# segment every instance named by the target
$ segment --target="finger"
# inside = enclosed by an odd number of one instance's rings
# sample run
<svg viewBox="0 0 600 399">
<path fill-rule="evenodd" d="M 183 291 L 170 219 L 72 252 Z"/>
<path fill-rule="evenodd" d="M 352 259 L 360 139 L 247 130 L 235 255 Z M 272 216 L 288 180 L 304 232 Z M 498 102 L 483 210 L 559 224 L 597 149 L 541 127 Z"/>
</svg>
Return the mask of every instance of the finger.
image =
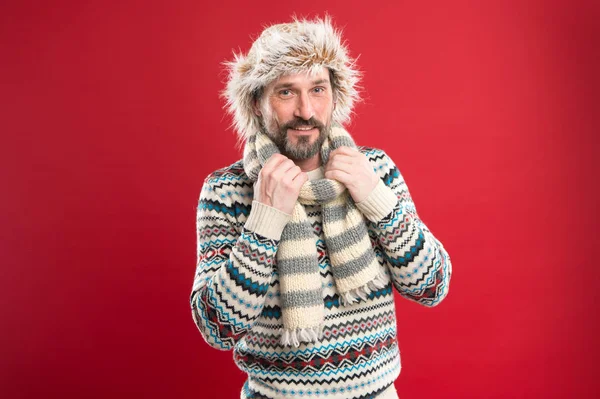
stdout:
<svg viewBox="0 0 600 399">
<path fill-rule="evenodd" d="M 291 160 L 290 159 L 286 159 L 275 167 L 271 173 L 271 176 L 276 179 L 281 179 L 285 177 L 289 172 L 291 170 L 296 167 L 295 163 Z"/>
<path fill-rule="evenodd" d="M 325 169 L 324 173 L 325 172 L 332 171 L 341 171 L 349 174 L 353 174 L 356 175 L 356 172 L 354 167 L 350 164 L 343 164 L 337 163 L 339 164 L 332 164 L 329 168 Z"/>
<path fill-rule="evenodd" d="M 359 151 L 353 148 L 345 146 L 342 146 L 337 148 L 330 153 L 330 155 L 335 154 L 355 155 L 358 153 L 360 153 Z"/>
<path fill-rule="evenodd" d="M 292 160 L 288 159 L 288 160 L 281 163 L 278 167 L 278 169 L 281 169 L 284 173 L 288 173 L 292 170 L 296 168 L 300 169 Z"/>
<path fill-rule="evenodd" d="M 296 166 L 291 159 L 287 159 L 278 165 L 272 170 L 269 172 L 268 177 L 269 181 L 276 184 L 286 179 L 290 169 L 294 168 Z"/>
<path fill-rule="evenodd" d="M 351 173 L 354 168 L 355 170 L 356 164 L 356 163 L 351 161 L 341 160 L 336 159 L 331 162 L 328 163 L 325 168 L 325 171 L 336 170 L 341 170 L 346 172 Z"/>
<path fill-rule="evenodd" d="M 272 154 L 268 160 L 266 161 L 264 166 L 271 164 L 277 164 L 289 159 L 289 158 L 284 155 L 279 153 L 274 153 L 276 154 Z"/>
<path fill-rule="evenodd" d="M 344 159 L 354 159 L 356 158 L 358 154 L 356 153 L 349 153 L 351 154 L 346 153 L 338 152 L 340 153 L 336 153 L 331 156 L 331 154 L 329 159 L 343 158 Z"/>
<path fill-rule="evenodd" d="M 264 173 L 271 171 L 283 162 L 289 159 L 283 155 L 278 153 L 276 153 L 271 156 L 263 166 L 262 171 L 263 169 Z"/>
<path fill-rule="evenodd" d="M 299 174 L 303 173 L 300 167 L 296 165 L 293 166 L 293 167 L 286 171 L 286 178 L 291 179 L 289 180 L 294 180 Z"/>
<path fill-rule="evenodd" d="M 339 153 L 335 155 L 330 157 L 328 161 L 326 166 L 335 162 L 340 161 L 345 163 L 349 163 L 356 164 L 360 162 L 360 159 L 356 156 L 355 156 Z"/>
<path fill-rule="evenodd" d="M 339 163 L 355 164 L 356 162 L 356 158 L 346 155 L 338 154 L 337 156 L 333 157 L 330 158 L 326 166 L 326 167 L 332 164 Z"/>
<path fill-rule="evenodd" d="M 332 180 L 336 180 L 340 182 L 341 183 L 346 184 L 350 183 L 353 179 L 353 178 L 352 174 L 346 172 L 341 170 L 335 169 L 337 170 L 332 170 L 325 172 L 325 177 Z"/>
<path fill-rule="evenodd" d="M 299 191 L 302 186 L 309 180 L 308 177 L 307 173 L 300 171 L 294 178 L 289 181 L 289 184 L 294 190 Z"/>
<path fill-rule="evenodd" d="M 292 181 L 296 186 L 296 187 L 300 187 L 309 180 L 308 178 L 308 174 L 304 172 L 300 171 L 301 172 L 297 174 Z"/>
</svg>

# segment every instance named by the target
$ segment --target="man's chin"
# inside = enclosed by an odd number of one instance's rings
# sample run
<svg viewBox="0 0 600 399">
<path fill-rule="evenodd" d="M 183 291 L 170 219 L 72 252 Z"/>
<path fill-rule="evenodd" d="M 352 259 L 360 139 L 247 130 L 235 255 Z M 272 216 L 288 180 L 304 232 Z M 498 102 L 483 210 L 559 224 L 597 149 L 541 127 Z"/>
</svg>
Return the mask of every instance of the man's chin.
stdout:
<svg viewBox="0 0 600 399">
<path fill-rule="evenodd" d="M 314 147 L 314 143 L 313 145 L 300 146 L 296 145 L 292 146 L 286 146 L 286 150 L 284 155 L 290 158 L 297 160 L 302 160 L 309 159 L 316 155 L 319 149 Z"/>
<path fill-rule="evenodd" d="M 295 160 L 303 160 L 312 158 L 319 152 L 322 144 L 325 139 L 325 132 L 318 127 L 307 130 L 295 129 L 290 128 L 282 129 L 283 143 L 281 143 L 284 150 L 282 151 L 283 155 Z"/>
</svg>

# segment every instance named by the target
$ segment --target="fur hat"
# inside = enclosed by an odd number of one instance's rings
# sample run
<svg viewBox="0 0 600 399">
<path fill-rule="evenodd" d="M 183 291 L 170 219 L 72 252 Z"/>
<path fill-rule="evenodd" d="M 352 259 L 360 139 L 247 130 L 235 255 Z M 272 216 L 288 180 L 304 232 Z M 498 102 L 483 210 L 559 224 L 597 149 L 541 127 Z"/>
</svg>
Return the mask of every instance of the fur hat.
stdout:
<svg viewBox="0 0 600 399">
<path fill-rule="evenodd" d="M 304 72 L 315 73 L 322 67 L 328 68 L 332 74 L 332 87 L 337 102 L 332 117 L 332 123 L 344 124 L 349 121 L 353 106 L 359 97 L 356 85 L 360 78 L 360 73 L 355 67 L 355 60 L 349 57 L 347 48 L 341 40 L 341 33 L 333 27 L 328 16 L 323 19 L 305 20 L 294 19 L 291 23 L 278 24 L 267 27 L 252 45 L 247 55 L 234 53 L 234 60 L 225 63 L 228 70 L 228 80 L 226 88 L 222 94 L 227 102 L 226 108 L 233 118 L 233 125 L 241 143 L 260 129 L 260 117 L 253 112 L 253 100 L 261 95 L 264 88 L 271 82 L 284 75 Z"/>
</svg>

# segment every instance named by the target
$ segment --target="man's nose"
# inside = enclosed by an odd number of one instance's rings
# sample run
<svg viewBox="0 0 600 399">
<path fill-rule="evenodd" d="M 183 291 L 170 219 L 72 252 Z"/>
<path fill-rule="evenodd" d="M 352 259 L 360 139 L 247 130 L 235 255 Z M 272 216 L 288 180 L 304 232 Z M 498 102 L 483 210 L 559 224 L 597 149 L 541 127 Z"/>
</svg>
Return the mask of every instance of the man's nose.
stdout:
<svg viewBox="0 0 600 399">
<path fill-rule="evenodd" d="M 297 104 L 295 112 L 294 111 L 294 116 L 301 118 L 304 120 L 308 120 L 314 116 L 314 110 L 312 106 L 311 99 L 307 93 L 303 93 L 298 96 Z"/>
</svg>

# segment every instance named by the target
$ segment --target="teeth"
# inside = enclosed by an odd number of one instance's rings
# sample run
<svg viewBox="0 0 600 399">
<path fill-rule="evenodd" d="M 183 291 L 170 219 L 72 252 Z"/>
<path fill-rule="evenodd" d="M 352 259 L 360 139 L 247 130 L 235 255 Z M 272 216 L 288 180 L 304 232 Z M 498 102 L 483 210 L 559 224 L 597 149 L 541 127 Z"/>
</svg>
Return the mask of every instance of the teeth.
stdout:
<svg viewBox="0 0 600 399">
<path fill-rule="evenodd" d="M 315 127 L 302 128 L 298 127 L 293 130 L 297 130 L 306 131 L 311 130 Z"/>
</svg>

